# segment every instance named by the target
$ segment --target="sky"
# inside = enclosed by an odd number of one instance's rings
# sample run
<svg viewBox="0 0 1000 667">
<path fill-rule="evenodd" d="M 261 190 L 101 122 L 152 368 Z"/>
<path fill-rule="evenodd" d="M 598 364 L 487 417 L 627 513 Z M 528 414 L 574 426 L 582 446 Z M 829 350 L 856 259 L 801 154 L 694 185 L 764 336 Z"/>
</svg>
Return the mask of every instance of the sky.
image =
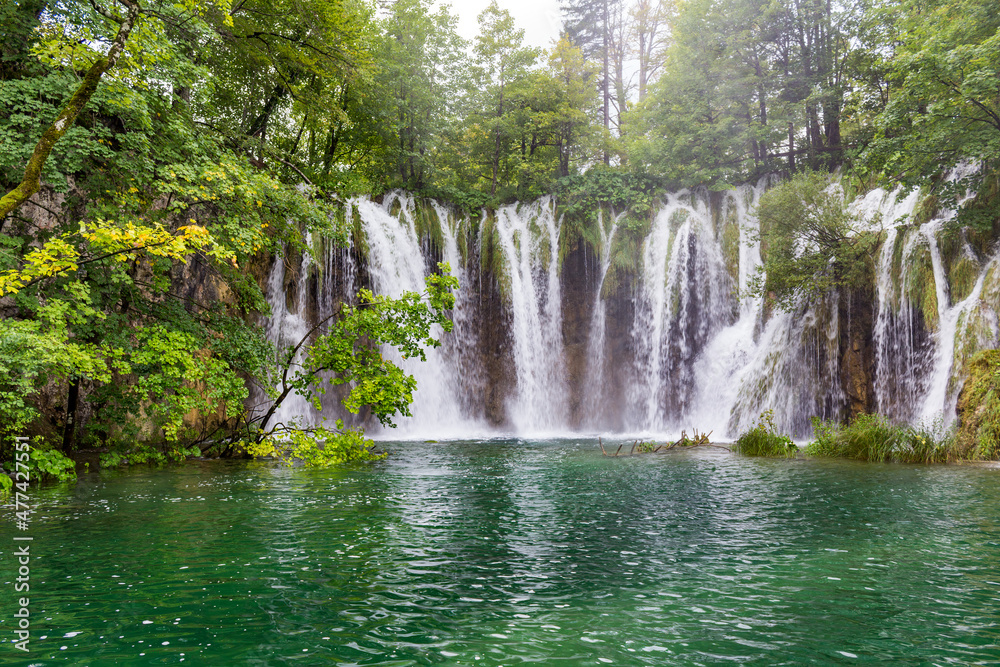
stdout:
<svg viewBox="0 0 1000 667">
<path fill-rule="evenodd" d="M 525 29 L 525 41 L 527 45 L 549 48 L 558 37 L 561 25 L 559 7 L 559 0 L 497 0 L 500 7 L 508 10 L 514 18 L 518 28 Z M 489 5 L 490 0 L 444 0 L 438 4 L 450 4 L 453 13 L 459 15 L 459 33 L 466 39 L 472 41 L 478 33 L 478 14 Z"/>
</svg>

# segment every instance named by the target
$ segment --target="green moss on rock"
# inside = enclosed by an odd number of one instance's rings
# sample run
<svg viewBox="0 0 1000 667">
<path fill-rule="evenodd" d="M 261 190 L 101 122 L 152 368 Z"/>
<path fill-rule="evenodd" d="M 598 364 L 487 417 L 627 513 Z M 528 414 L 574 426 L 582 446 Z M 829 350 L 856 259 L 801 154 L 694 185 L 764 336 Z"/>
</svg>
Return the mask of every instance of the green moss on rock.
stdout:
<svg viewBox="0 0 1000 667">
<path fill-rule="evenodd" d="M 967 298 L 975 286 L 981 269 L 978 263 L 967 256 L 963 256 L 956 261 L 952 262 L 948 277 L 949 286 L 952 302 L 957 303 Z"/>
<path fill-rule="evenodd" d="M 919 309 L 923 315 L 925 326 L 928 331 L 936 331 L 939 324 L 937 292 L 930 250 L 925 243 L 921 244 L 911 252 L 909 259 L 909 269 L 906 273 L 907 279 L 904 288 L 907 299 Z"/>
<path fill-rule="evenodd" d="M 739 252 L 740 232 L 738 224 L 734 222 L 727 222 L 722 229 L 721 240 L 722 251 L 728 273 L 736 284 L 739 279 Z"/>
<path fill-rule="evenodd" d="M 959 428 L 956 437 L 956 444 L 962 456 L 978 459 L 996 459 L 1000 454 L 1000 350 L 992 349 L 983 351 L 973 356 L 967 367 L 968 375 L 958 401 Z"/>
</svg>

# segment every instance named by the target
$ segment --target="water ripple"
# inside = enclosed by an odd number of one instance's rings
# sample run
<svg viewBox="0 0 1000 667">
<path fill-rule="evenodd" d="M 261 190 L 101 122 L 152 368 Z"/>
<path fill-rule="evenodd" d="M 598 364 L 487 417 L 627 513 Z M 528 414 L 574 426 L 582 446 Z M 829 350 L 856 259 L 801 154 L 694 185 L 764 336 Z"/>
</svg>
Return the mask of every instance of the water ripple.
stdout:
<svg viewBox="0 0 1000 667">
<path fill-rule="evenodd" d="M 257 465 L 206 462 L 182 468 L 85 476 L 77 486 L 37 490 L 32 545 L 33 663 L 142 665 L 184 661 L 194 664 L 481 665 L 539 664 L 600 665 L 996 664 L 1000 657 L 1000 493 L 995 470 L 804 461 L 753 461 L 715 451 L 607 459 L 588 441 L 493 441 L 392 444 L 393 456 L 379 464 L 335 471 L 286 470 Z M 0 618 L 0 636 L 10 642 L 11 617 Z M 0 531 L 0 549 L 11 543 L 10 520 Z"/>
</svg>

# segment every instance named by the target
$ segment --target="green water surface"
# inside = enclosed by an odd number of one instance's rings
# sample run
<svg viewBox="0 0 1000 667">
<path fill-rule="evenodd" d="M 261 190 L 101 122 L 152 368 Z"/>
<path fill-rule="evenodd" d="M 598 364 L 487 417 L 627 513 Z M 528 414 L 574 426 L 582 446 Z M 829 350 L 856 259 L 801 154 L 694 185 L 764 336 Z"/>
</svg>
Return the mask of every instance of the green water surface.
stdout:
<svg viewBox="0 0 1000 667">
<path fill-rule="evenodd" d="M 593 440 L 390 443 L 391 456 L 383 462 L 331 471 L 288 469 L 265 464 L 214 462 L 83 475 L 75 485 L 31 489 L 35 510 L 29 532 L 15 531 L 12 506 L 4 507 L 0 536 L 0 660 L 2 664 L 148 665 L 185 663 L 199 665 L 669 665 L 1000 664 L 1000 471 L 986 468 L 745 459 L 716 450 L 612 458 L 602 456 L 594 441 Z M 14 535 L 32 535 L 30 654 L 14 651 Z"/>
</svg>

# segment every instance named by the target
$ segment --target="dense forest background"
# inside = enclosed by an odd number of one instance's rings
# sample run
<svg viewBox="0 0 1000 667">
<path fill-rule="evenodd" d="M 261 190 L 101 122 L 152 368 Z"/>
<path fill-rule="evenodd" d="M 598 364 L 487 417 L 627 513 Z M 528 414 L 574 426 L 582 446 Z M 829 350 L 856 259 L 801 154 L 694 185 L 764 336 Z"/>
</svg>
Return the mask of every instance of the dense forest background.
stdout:
<svg viewBox="0 0 1000 667">
<path fill-rule="evenodd" d="M 215 414 L 217 429 L 257 438 L 273 410 L 247 408 L 248 382 L 266 388 L 272 402 L 290 391 L 316 392 L 318 372 L 334 370 L 343 381 L 370 388 L 353 402 L 404 415 L 410 386 L 402 375 L 355 347 L 320 346 L 303 375 L 289 377 L 287 352 L 272 350 L 251 315 L 269 310 L 260 290 L 260 257 L 302 250 L 303 233 L 318 232 L 336 241 L 347 232 L 335 205 L 346 197 L 401 188 L 472 210 L 554 193 L 563 204 L 631 206 L 669 188 L 703 185 L 719 190 L 766 175 L 837 170 L 858 191 L 881 185 L 921 186 L 946 205 L 970 189 L 982 195 L 958 217 L 958 225 L 990 229 L 998 217 L 995 172 L 1000 154 L 1000 14 L 989 0 L 681 0 L 574 0 L 564 5 L 564 36 L 545 51 L 526 45 L 510 14 L 494 1 L 479 17 L 479 35 L 470 43 L 460 38 L 454 13 L 424 0 L 182 0 L 9 0 L 0 7 L 0 183 L 5 196 L 0 201 L 0 432 L 8 439 L 30 427 L 57 448 L 150 438 L 189 444 L 183 416 L 194 410 Z M 405 303 L 375 300 L 341 321 L 337 341 L 382 340 L 398 345 L 427 338 L 430 323 L 442 321 L 444 282 Z M 970 161 L 981 166 L 960 182 L 944 180 L 947 170 Z"/>
</svg>

